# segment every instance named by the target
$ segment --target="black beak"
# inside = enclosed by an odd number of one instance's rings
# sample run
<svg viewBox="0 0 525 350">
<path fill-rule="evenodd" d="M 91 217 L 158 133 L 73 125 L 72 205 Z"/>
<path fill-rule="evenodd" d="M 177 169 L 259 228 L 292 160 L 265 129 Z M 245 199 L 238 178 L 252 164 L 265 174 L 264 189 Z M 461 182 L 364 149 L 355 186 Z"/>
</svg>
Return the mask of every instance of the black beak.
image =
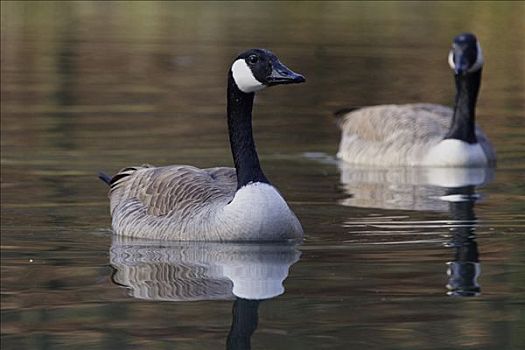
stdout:
<svg viewBox="0 0 525 350">
<path fill-rule="evenodd" d="M 468 70 L 469 66 L 469 64 L 465 58 L 464 55 L 460 54 L 456 54 L 455 64 L 455 68 L 454 70 L 456 75 L 461 75 L 465 74 Z"/>
<path fill-rule="evenodd" d="M 275 60 L 272 64 L 272 71 L 270 75 L 266 78 L 267 84 L 270 86 L 282 84 L 292 84 L 301 83 L 305 82 L 305 78 L 303 76 L 292 71 L 284 65 L 278 60 Z"/>
<path fill-rule="evenodd" d="M 454 70 L 456 75 L 465 75 L 473 64 L 475 60 L 475 55 L 470 54 L 466 52 L 464 48 L 456 48 L 454 51 Z"/>
</svg>

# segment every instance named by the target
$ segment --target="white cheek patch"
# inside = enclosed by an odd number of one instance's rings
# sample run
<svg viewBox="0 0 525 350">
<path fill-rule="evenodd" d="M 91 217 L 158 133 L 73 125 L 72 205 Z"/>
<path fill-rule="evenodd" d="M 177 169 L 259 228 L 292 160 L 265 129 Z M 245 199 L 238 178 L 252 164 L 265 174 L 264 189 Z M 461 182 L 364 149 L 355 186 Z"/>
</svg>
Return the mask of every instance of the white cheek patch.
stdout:
<svg viewBox="0 0 525 350">
<path fill-rule="evenodd" d="M 468 70 L 469 73 L 479 70 L 483 65 L 484 63 L 484 59 L 481 47 L 478 40 L 477 45 L 477 53 L 476 60 L 474 63 Z M 448 60 L 449 65 L 453 70 L 455 69 L 454 56 L 453 50 L 449 51 Z"/>
<path fill-rule="evenodd" d="M 454 58 L 454 54 L 452 50 L 449 53 L 448 58 L 448 62 L 450 67 L 454 70 L 455 68 Z"/>
<path fill-rule="evenodd" d="M 242 91 L 246 93 L 256 92 L 265 88 L 266 86 L 255 78 L 251 70 L 246 63 L 244 59 L 237 59 L 233 64 L 231 69 L 233 78 L 238 88 Z"/>
</svg>

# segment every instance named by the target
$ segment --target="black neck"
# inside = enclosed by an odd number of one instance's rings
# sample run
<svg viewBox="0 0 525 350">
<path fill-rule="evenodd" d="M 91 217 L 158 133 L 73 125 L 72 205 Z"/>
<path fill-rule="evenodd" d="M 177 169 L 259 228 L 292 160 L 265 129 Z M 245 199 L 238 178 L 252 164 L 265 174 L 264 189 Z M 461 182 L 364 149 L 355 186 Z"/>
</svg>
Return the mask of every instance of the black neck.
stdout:
<svg viewBox="0 0 525 350">
<path fill-rule="evenodd" d="M 239 90 L 234 81 L 230 71 L 228 80 L 227 101 L 227 113 L 230 143 L 236 170 L 238 189 L 252 182 L 258 182 L 269 183 L 262 170 L 257 154 L 252 131 L 252 113 L 254 93 L 245 93 Z"/>
<path fill-rule="evenodd" d="M 455 75 L 456 89 L 456 95 L 454 113 L 450 129 L 444 139 L 457 139 L 472 144 L 477 142 L 475 131 L 475 108 L 481 80 L 481 69 L 480 69 L 472 73 L 465 75 Z"/>
</svg>

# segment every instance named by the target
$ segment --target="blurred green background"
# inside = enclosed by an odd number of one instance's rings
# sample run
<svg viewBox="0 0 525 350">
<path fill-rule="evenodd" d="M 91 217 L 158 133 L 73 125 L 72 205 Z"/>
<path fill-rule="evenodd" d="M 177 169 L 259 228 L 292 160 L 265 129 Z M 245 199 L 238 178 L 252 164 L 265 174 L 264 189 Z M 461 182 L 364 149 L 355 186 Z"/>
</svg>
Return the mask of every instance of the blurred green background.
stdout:
<svg viewBox="0 0 525 350">
<path fill-rule="evenodd" d="M 106 190 L 94 175 L 100 170 L 113 172 L 125 166 L 146 163 L 161 165 L 177 163 L 207 167 L 232 164 L 225 120 L 227 69 L 238 53 L 254 46 L 273 50 L 287 66 L 305 75 L 307 84 L 270 89 L 257 95 L 254 114 L 255 137 L 265 172 L 291 203 L 307 231 L 301 261 L 292 267 L 284 296 L 260 304 L 259 325 L 252 339 L 253 349 L 517 349 L 525 347 L 524 276 L 525 144 L 525 6 L 524 2 L 221 2 L 1 1 L 1 99 L 2 349 L 168 349 L 222 349 L 231 323 L 232 301 L 173 303 L 131 299 L 127 290 L 111 282 L 109 218 Z M 453 104 L 454 86 L 447 56 L 452 38 L 465 30 L 477 34 L 486 56 L 476 118 L 496 146 L 499 162 L 495 180 L 483 190 L 483 200 L 475 206 L 479 224 L 477 231 L 482 268 L 482 295 L 474 299 L 456 299 L 445 296 L 446 264 L 453 253 L 442 245 L 448 231 L 439 224 L 425 228 L 411 227 L 411 221 L 446 223 L 449 214 L 344 207 L 337 203 L 345 196 L 338 169 L 332 164 L 317 164 L 303 155 L 313 152 L 334 156 L 340 136 L 330 114 L 341 107 L 393 103 L 426 102 Z M 382 245 L 373 240 L 379 237 L 402 239 L 413 234 L 432 239 L 421 244 Z M 361 227 L 351 224 L 366 218 L 406 221 L 407 226 Z"/>
</svg>

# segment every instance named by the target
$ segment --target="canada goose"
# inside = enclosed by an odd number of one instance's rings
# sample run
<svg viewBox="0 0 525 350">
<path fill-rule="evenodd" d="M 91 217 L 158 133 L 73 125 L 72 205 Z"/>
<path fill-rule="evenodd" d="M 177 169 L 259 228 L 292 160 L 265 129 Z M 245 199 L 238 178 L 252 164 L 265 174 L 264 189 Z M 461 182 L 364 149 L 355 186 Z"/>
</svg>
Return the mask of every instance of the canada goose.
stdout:
<svg viewBox="0 0 525 350">
<path fill-rule="evenodd" d="M 454 38 L 448 61 L 455 74 L 456 94 L 454 110 L 441 105 L 428 104 L 383 105 L 353 109 L 347 109 L 336 112 L 342 135 L 337 156 L 348 163 L 388 166 L 424 166 L 447 167 L 489 167 L 495 165 L 495 153 L 488 139 L 481 129 L 475 125 L 475 107 L 480 85 L 483 62 L 483 54 L 478 41 L 473 34 L 465 33 Z"/>
<path fill-rule="evenodd" d="M 228 75 L 227 100 L 227 116 L 230 142 L 235 168 L 226 167 L 201 169 L 186 165 L 177 165 L 162 167 L 142 166 L 125 168 L 111 178 L 103 173 L 98 176 L 111 186 L 109 194 L 113 229 L 116 234 L 134 237 L 170 240 L 219 241 L 272 241 L 302 238 L 303 231 L 300 223 L 279 192 L 264 175 L 258 158 L 252 133 L 252 109 L 255 92 L 274 85 L 299 83 L 306 81 L 303 76 L 295 73 L 282 64 L 272 52 L 264 49 L 251 49 L 239 55 L 233 63 Z"/>
</svg>

